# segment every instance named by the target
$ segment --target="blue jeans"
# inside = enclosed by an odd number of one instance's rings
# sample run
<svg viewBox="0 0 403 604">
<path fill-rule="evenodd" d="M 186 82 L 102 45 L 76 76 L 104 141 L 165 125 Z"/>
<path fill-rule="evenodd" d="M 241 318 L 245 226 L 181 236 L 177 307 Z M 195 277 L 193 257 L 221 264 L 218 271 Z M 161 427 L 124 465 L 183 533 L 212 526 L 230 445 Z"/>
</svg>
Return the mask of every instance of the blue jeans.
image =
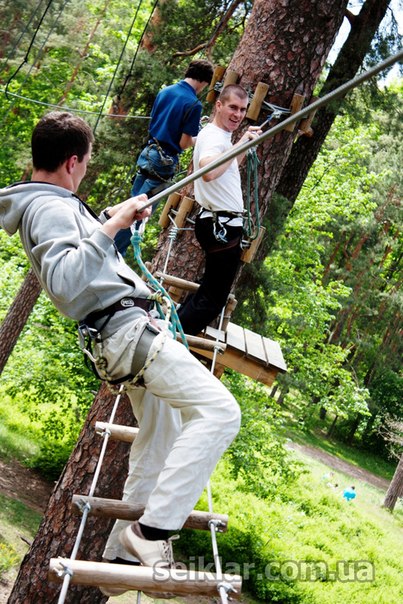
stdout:
<svg viewBox="0 0 403 604">
<path fill-rule="evenodd" d="M 170 181 L 175 173 L 178 162 L 178 157 L 161 154 L 155 144 L 151 144 L 144 148 L 137 161 L 137 166 L 146 172 L 138 172 L 133 182 L 131 193 L 132 197 L 142 194 L 148 195 L 157 187 L 166 181 Z M 115 237 L 115 243 L 119 252 L 124 256 L 130 243 L 132 233 L 130 228 L 120 230 Z M 156 208 L 153 206 L 152 211 Z"/>
</svg>

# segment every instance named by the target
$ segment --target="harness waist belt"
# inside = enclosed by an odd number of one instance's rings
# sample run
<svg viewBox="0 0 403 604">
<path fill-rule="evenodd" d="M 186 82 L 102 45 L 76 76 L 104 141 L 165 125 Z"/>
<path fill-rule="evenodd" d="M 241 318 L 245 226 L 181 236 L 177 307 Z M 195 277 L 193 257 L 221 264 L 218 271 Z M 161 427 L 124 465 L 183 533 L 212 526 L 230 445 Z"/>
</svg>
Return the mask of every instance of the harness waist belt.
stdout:
<svg viewBox="0 0 403 604">
<path fill-rule="evenodd" d="M 242 212 L 217 211 L 211 211 L 204 208 L 201 209 L 200 216 L 201 218 L 212 217 L 215 215 L 218 217 L 226 217 L 228 218 L 243 217 L 244 213 Z"/>
<path fill-rule="evenodd" d="M 138 307 L 148 312 L 153 306 L 153 301 L 145 298 L 129 297 L 125 297 L 110 306 L 104 309 L 90 313 L 84 320 L 84 323 L 87 323 L 89 325 L 93 324 L 100 319 L 107 316 L 111 316 L 117 312 L 129 309 L 129 308 Z"/>
</svg>

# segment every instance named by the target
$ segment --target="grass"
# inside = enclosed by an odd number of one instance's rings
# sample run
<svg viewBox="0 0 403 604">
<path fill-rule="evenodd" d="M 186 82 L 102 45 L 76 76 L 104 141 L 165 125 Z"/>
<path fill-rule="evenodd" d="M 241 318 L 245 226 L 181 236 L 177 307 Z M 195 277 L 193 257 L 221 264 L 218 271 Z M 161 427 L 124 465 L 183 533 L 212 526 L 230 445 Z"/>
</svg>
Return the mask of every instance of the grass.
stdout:
<svg viewBox="0 0 403 604">
<path fill-rule="evenodd" d="M 39 427 L 32 423 L 27 417 L 27 415 L 18 410 L 10 397 L 3 395 L 0 411 L 0 457 L 6 460 L 14 458 L 24 464 L 39 451 L 38 437 L 39 431 Z"/>
<path fill-rule="evenodd" d="M 12 568 L 16 571 L 22 559 L 29 547 L 27 542 L 31 542 L 36 533 L 41 520 L 41 514 L 34 511 L 20 502 L 0 494 L 0 577 Z"/>
<path fill-rule="evenodd" d="M 392 478 L 396 467 L 396 463 L 377 456 L 369 451 L 350 446 L 336 439 L 330 438 L 326 435 L 327 430 L 333 419 L 334 418 L 328 417 L 323 421 L 319 420 L 311 421 L 310 427 L 303 430 L 298 424 L 295 419 L 292 408 L 288 408 L 288 420 L 284 428 L 284 435 L 297 443 L 303 444 L 319 448 L 343 460 L 356 466 L 388 480 Z"/>
</svg>

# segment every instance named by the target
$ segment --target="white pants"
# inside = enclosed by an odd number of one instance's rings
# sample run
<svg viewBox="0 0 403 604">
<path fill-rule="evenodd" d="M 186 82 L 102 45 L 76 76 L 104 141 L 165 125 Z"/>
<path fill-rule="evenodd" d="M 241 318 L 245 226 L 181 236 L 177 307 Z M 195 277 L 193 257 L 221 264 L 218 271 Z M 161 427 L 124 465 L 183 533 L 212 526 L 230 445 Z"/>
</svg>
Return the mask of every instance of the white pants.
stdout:
<svg viewBox="0 0 403 604">
<path fill-rule="evenodd" d="M 222 383 L 218 380 L 179 343 L 167 338 L 161 350 L 144 375 L 146 389 L 132 388 L 128 392 L 140 430 L 131 448 L 128 477 L 125 484 L 123 500 L 146 506 L 140 521 L 148 526 L 170 530 L 180 530 L 197 502 L 218 460 L 237 434 L 240 424 L 240 412 L 236 401 Z M 111 560 L 118 556 L 127 559 L 133 559 L 120 544 L 118 536 L 121 530 L 130 523 L 118 519 L 111 533 L 104 552 L 104 558 Z M 149 352 L 150 357 L 162 335 L 158 335 Z"/>
</svg>

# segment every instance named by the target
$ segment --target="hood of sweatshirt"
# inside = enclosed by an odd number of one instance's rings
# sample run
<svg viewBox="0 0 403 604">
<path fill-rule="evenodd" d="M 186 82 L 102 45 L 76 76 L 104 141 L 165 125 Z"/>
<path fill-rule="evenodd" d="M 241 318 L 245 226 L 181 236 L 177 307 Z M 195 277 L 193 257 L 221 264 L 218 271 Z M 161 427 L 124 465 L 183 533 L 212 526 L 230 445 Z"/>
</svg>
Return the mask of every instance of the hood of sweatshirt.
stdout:
<svg viewBox="0 0 403 604">
<path fill-rule="evenodd" d="M 52 197 L 62 197 L 76 200 L 78 205 L 80 202 L 79 198 L 65 188 L 50 184 L 40 182 L 26 181 L 28 182 L 17 183 L 5 188 L 0 189 L 0 226 L 10 235 L 15 234 L 18 230 L 20 223 L 25 212 L 33 200 L 37 199 L 39 194 L 41 198 Z"/>
</svg>

